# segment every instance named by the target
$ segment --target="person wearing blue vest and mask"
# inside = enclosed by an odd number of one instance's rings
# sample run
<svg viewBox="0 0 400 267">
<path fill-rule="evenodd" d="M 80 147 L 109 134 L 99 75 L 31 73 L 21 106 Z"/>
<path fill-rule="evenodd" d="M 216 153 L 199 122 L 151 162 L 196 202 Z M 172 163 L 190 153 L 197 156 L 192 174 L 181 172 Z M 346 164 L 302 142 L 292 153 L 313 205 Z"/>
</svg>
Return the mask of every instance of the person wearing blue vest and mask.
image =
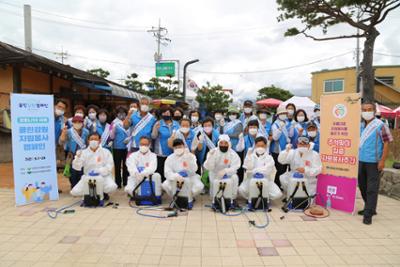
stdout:
<svg viewBox="0 0 400 267">
<path fill-rule="evenodd" d="M 362 105 L 362 110 L 361 135 L 359 149 L 359 160 L 358 183 L 359 187 L 364 203 L 364 209 L 358 212 L 359 215 L 363 215 L 363 223 L 368 225 L 372 223 L 372 216 L 377 214 L 376 213 L 379 185 L 379 175 L 385 165 L 385 161 L 389 152 L 389 142 L 393 141 L 393 138 L 387 126 L 380 120 L 375 117 L 376 107 L 374 103 L 370 102 L 364 102 Z"/>
<path fill-rule="evenodd" d="M 298 109 L 295 114 L 294 116 L 293 129 L 293 135 L 292 140 L 296 140 L 301 136 L 307 136 L 307 125 L 309 121 L 308 117 L 304 109 Z M 295 149 L 298 141 L 292 141 L 292 144 Z"/>
<path fill-rule="evenodd" d="M 101 108 L 98 112 L 98 117 L 97 132 L 101 137 L 101 146 L 110 150 L 111 148 L 112 143 L 110 140 L 111 125 L 107 122 L 108 116 L 108 111 L 105 109 Z"/>
<path fill-rule="evenodd" d="M 191 121 L 191 127 L 193 130 L 196 135 L 202 128 L 201 122 L 200 119 L 200 114 L 197 110 L 193 110 L 189 112 L 189 117 Z"/>
<path fill-rule="evenodd" d="M 307 126 L 307 136 L 310 140 L 311 143 L 313 143 L 313 150 L 319 153 L 320 145 L 320 133 L 317 127 L 313 122 L 309 122 Z"/>
<path fill-rule="evenodd" d="M 180 139 L 184 142 L 185 148 L 187 148 L 191 152 L 193 139 L 195 138 L 195 134 L 193 130 L 191 128 L 191 123 L 190 119 L 186 118 L 182 118 L 180 122 L 180 126 L 178 130 L 174 130 L 171 136 L 168 140 L 168 145 L 172 150 L 173 148 L 173 141 L 176 139 Z"/>
<path fill-rule="evenodd" d="M 286 164 L 282 164 L 278 161 L 278 157 L 280 152 L 285 149 L 288 144 L 291 144 L 291 137 L 289 133 L 290 131 L 290 124 L 287 117 L 288 112 L 285 107 L 277 107 L 277 118 L 271 127 L 272 137 L 272 141 L 270 147 L 270 151 L 273 158 L 274 158 L 276 170 L 277 170 L 275 178 L 275 183 L 280 187 L 280 183 L 279 176 L 286 172 L 288 165 Z"/>
<path fill-rule="evenodd" d="M 271 127 L 272 125 L 270 121 L 268 121 L 269 115 L 270 117 L 270 112 L 266 109 L 258 109 L 257 112 L 260 133 L 268 140 L 270 139 L 271 131 Z"/>
<path fill-rule="evenodd" d="M 253 102 L 250 100 L 245 100 L 243 106 L 243 112 L 239 118 L 242 123 L 244 129 L 246 129 L 247 125 L 247 124 L 251 118 L 256 118 L 256 117 L 253 113 Z"/>
<path fill-rule="evenodd" d="M 248 123 L 247 127 L 248 129 L 247 133 L 244 137 L 243 139 L 244 143 L 244 155 L 247 155 L 247 153 L 249 149 L 253 149 L 255 145 L 255 140 L 257 136 L 262 136 L 262 135 L 259 130 L 259 125 L 258 120 L 250 120 Z"/>
<path fill-rule="evenodd" d="M 183 113 L 184 115 L 182 108 L 178 107 L 174 109 L 172 119 L 179 124 L 180 121 L 183 117 Z"/>
<path fill-rule="evenodd" d="M 85 128 L 83 128 L 83 118 L 79 116 L 74 116 L 72 120 L 73 127 L 68 130 L 65 126 L 63 129 L 60 138 L 60 144 L 65 146 L 68 152 L 67 161 L 72 161 L 73 157 L 78 150 L 84 150 L 87 146 L 87 140 L 89 135 L 89 131 Z M 82 175 L 82 171 L 79 171 L 72 168 L 70 177 L 71 189 L 78 183 Z"/>
<path fill-rule="evenodd" d="M 114 165 L 115 179 L 118 188 L 123 188 L 121 187 L 127 185 L 128 174 L 128 170 L 126 165 L 127 151 L 127 147 L 126 147 L 128 135 L 128 130 L 124 129 L 123 122 L 125 120 L 127 113 L 127 109 L 122 106 L 117 106 L 115 112 L 117 115 L 111 124 L 110 139 L 113 140 L 112 144 Z"/>
<path fill-rule="evenodd" d="M 99 109 L 98 106 L 94 105 L 90 105 L 87 107 L 88 115 L 85 119 L 85 126 L 89 131 L 89 133 L 93 133 L 97 132 L 97 128 L 99 124 L 99 123 L 97 119 L 97 114 Z"/>
<path fill-rule="evenodd" d="M 151 137 L 152 130 L 155 123 L 156 119 L 153 115 L 149 113 L 150 107 L 149 108 L 150 102 L 149 98 L 143 97 L 140 101 L 139 110 L 135 112 L 132 108 L 124 121 L 124 126 L 127 130 L 129 127 L 133 127 L 130 132 L 129 141 L 127 145 L 128 152 L 133 152 L 139 150 L 139 141 L 142 136 Z"/>
<path fill-rule="evenodd" d="M 232 149 L 238 152 L 237 145 L 238 144 L 240 135 L 243 133 L 243 125 L 239 119 L 238 118 L 239 114 L 239 110 L 232 106 L 228 108 L 228 114 L 229 122 L 225 124 L 224 130 L 224 134 L 226 134 L 230 137 Z"/>
<path fill-rule="evenodd" d="M 214 127 L 218 132 L 219 134 L 223 134 L 224 132 L 224 128 L 226 123 L 224 113 L 225 112 L 221 109 L 219 109 L 214 112 Z"/>
<path fill-rule="evenodd" d="M 168 141 L 171 136 L 173 132 L 179 129 L 179 123 L 172 118 L 173 113 L 171 108 L 167 107 L 163 107 L 160 111 L 161 116 L 161 120 L 155 123 L 152 132 L 151 136 L 155 141 L 154 147 L 154 151 L 157 155 L 157 171 L 162 177 L 162 181 L 166 180 L 165 179 L 164 174 L 164 164 L 166 159 L 169 155 L 173 153 L 172 148 L 168 146 Z"/>
<path fill-rule="evenodd" d="M 62 129 L 65 127 L 65 121 L 64 114 L 67 107 L 67 103 L 63 100 L 59 99 L 55 101 L 54 111 L 55 115 L 55 122 L 54 126 L 55 130 L 55 140 L 56 144 L 58 144 L 60 136 L 61 136 Z"/>
</svg>

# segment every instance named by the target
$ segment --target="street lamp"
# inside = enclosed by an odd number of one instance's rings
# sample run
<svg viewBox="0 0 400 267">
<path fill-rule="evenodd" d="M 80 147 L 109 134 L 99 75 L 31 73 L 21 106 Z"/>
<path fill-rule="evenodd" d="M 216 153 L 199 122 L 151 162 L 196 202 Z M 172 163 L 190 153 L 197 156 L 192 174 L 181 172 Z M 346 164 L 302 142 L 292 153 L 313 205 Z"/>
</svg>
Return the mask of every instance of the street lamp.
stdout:
<svg viewBox="0 0 400 267">
<path fill-rule="evenodd" d="M 199 59 L 194 59 L 196 60 L 192 60 L 185 63 L 183 70 L 183 100 L 185 103 L 186 99 L 186 82 L 187 84 L 186 75 L 186 71 L 188 66 L 195 63 L 199 62 Z"/>
</svg>

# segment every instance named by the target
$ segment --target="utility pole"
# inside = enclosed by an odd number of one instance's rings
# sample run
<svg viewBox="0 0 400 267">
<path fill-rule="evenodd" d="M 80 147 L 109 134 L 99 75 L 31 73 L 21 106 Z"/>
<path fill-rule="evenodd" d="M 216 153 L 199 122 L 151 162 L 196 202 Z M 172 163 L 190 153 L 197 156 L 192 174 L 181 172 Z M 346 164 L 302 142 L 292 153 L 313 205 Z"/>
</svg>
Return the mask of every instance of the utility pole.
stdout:
<svg viewBox="0 0 400 267">
<path fill-rule="evenodd" d="M 55 54 L 57 59 L 61 59 L 61 63 L 64 64 L 64 59 L 67 59 L 68 55 L 68 53 L 66 50 L 65 53 L 62 46 L 61 48 L 61 52 L 57 52 L 53 53 Z"/>
<path fill-rule="evenodd" d="M 25 50 L 29 52 L 32 52 L 32 32 L 31 13 L 31 6 L 29 5 L 24 5 L 24 30 L 25 46 Z"/>
<path fill-rule="evenodd" d="M 186 89 L 187 79 L 186 77 L 187 67 L 192 64 L 199 62 L 199 59 L 196 59 L 189 61 L 185 63 L 183 70 L 183 100 L 185 103 L 186 99 Z"/>
<path fill-rule="evenodd" d="M 360 41 L 358 36 L 356 39 L 356 91 L 358 94 L 361 90 L 360 85 Z M 358 10 L 357 13 L 357 23 L 360 19 L 361 13 L 359 8 Z M 359 35 L 360 31 L 359 27 L 358 29 L 357 27 L 357 35 Z"/>
<path fill-rule="evenodd" d="M 166 37 L 168 33 L 168 31 L 165 27 L 161 27 L 161 21 L 159 18 L 159 22 L 158 27 L 152 27 L 152 29 L 147 31 L 151 33 L 152 33 L 156 40 L 157 44 L 157 50 L 154 56 L 155 61 L 159 63 L 162 58 L 161 49 L 161 45 L 163 45 L 165 46 L 172 41 L 170 39 Z"/>
</svg>

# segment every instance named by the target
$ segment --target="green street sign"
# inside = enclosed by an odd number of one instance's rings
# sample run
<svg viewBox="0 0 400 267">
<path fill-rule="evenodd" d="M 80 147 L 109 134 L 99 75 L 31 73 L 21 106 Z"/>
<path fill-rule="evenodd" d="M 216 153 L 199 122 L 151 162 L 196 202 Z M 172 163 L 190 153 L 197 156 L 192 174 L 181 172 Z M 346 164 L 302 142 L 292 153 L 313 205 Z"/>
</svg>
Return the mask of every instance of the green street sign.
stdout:
<svg viewBox="0 0 400 267">
<path fill-rule="evenodd" d="M 156 77 L 164 77 L 168 76 L 175 77 L 175 62 L 158 62 L 160 63 L 156 63 Z"/>
</svg>

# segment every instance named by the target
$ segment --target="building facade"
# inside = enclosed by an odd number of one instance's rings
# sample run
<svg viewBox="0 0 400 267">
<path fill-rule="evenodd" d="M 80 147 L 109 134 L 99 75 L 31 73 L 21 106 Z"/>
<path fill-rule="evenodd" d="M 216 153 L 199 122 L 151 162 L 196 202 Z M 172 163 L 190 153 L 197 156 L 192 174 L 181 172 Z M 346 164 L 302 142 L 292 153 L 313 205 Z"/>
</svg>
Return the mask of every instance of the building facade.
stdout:
<svg viewBox="0 0 400 267">
<path fill-rule="evenodd" d="M 356 72 L 355 67 L 350 67 L 346 68 L 329 70 L 323 70 L 312 73 L 312 100 L 319 104 L 321 95 L 341 93 L 352 93 L 356 92 Z M 393 108 L 400 106 L 400 65 L 392 65 L 390 66 L 374 66 L 375 70 L 375 100 L 380 104 Z"/>
</svg>

